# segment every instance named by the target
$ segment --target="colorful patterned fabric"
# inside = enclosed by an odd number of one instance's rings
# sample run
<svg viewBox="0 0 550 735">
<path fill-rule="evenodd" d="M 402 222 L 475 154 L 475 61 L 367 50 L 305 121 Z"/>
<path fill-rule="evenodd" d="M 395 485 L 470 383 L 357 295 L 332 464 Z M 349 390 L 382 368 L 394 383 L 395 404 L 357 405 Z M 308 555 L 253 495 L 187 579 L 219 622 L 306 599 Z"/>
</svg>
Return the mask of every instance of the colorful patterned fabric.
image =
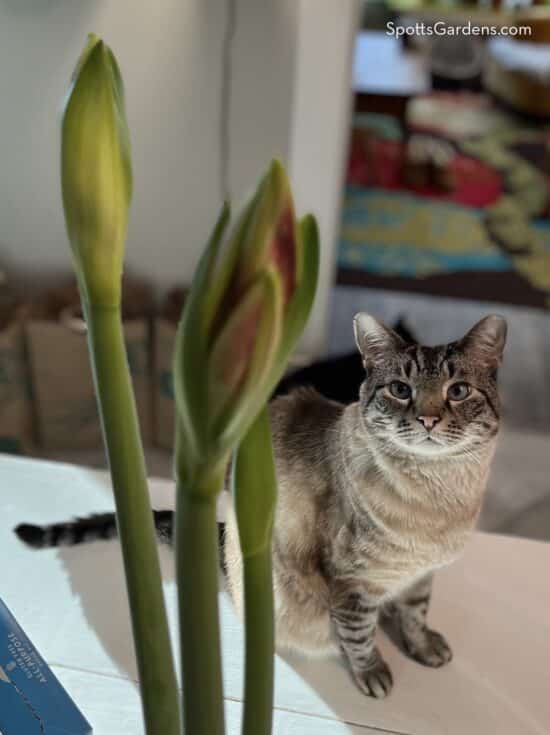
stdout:
<svg viewBox="0 0 550 735">
<path fill-rule="evenodd" d="M 385 116 L 364 114 L 357 118 L 352 133 L 338 260 L 339 282 L 344 283 L 538 306 L 550 308 L 550 128 L 527 126 L 511 116 L 494 110 L 482 95 L 444 93 L 413 100 L 408 109 L 406 129 L 402 132 L 398 120 Z"/>
</svg>

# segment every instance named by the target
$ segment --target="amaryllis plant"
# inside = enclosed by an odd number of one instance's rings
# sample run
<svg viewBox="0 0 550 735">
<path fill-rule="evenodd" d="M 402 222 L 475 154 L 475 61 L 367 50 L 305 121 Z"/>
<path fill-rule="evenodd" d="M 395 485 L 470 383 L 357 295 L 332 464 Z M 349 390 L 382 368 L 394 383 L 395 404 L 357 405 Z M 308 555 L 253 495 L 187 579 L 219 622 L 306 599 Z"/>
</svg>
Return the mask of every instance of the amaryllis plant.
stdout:
<svg viewBox="0 0 550 735">
<path fill-rule="evenodd" d="M 273 670 L 273 615 L 271 595 L 270 542 L 276 495 L 269 425 L 264 408 L 303 329 L 313 303 L 318 271 L 318 236 L 312 216 L 296 221 L 289 183 L 281 165 L 274 161 L 228 236 L 229 209 L 225 206 L 195 275 L 177 337 L 175 371 L 177 413 L 176 444 L 177 504 L 176 554 L 178 569 L 182 663 L 186 724 L 189 732 L 200 732 L 197 722 L 209 722 L 203 733 L 221 733 L 223 729 L 217 598 L 218 563 L 217 558 L 216 499 L 222 487 L 231 455 L 245 437 L 236 458 L 234 495 L 243 559 L 246 632 L 247 636 L 244 732 L 265 733 L 270 722 Z M 206 618 L 211 639 L 196 657 L 187 656 Z M 255 448 L 258 464 L 248 461 L 251 446 Z M 208 681 L 210 685 L 197 689 L 196 681 Z"/>
<path fill-rule="evenodd" d="M 242 553 L 246 644 L 245 702 L 242 727 L 245 735 L 269 735 L 271 728 L 273 693 L 273 603 L 271 573 L 271 534 L 276 502 L 276 479 L 266 402 L 284 371 L 312 307 L 317 280 L 319 251 L 317 229 L 313 216 L 296 219 L 289 183 L 282 165 L 274 161 L 232 228 L 228 206 L 224 206 L 195 274 L 177 335 L 174 374 L 176 393 L 176 554 L 183 694 L 180 707 L 170 643 L 142 449 L 122 335 L 121 280 L 131 186 L 130 146 L 125 116 L 122 78 L 111 50 L 92 34 L 75 70 L 64 113 L 62 132 L 62 185 L 66 222 L 88 330 L 91 359 L 117 509 L 117 518 L 125 566 L 147 735 L 224 735 L 224 723 L 218 601 L 217 498 L 225 482 L 232 488 Z"/>
</svg>

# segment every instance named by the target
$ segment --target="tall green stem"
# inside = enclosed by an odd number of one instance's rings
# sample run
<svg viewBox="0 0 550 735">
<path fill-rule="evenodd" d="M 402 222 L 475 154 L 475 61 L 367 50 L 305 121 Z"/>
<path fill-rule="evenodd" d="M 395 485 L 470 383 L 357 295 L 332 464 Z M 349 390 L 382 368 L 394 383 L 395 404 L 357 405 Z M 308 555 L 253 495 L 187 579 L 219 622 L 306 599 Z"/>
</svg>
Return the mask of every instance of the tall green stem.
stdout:
<svg viewBox="0 0 550 735">
<path fill-rule="evenodd" d="M 115 307 L 101 307 L 85 305 L 92 365 L 105 443 L 107 449 L 116 505 L 117 521 L 125 569 L 144 716 L 147 735 L 180 735 L 179 699 L 161 581 L 161 575 L 143 453 L 124 343 L 120 309 Z"/>
<path fill-rule="evenodd" d="M 274 657 L 274 618 L 271 564 L 271 547 L 251 556 L 243 557 L 245 627 L 246 639 L 244 708 L 242 730 L 242 735 L 270 735 L 272 728 Z"/>
<path fill-rule="evenodd" d="M 271 559 L 272 532 L 276 506 L 277 486 L 268 407 L 264 406 L 241 442 L 235 456 L 233 475 L 233 494 L 243 562 L 244 610 L 246 636 L 244 709 L 242 735 L 270 735 L 272 727 L 274 662 L 274 614 Z"/>
<path fill-rule="evenodd" d="M 178 585 L 183 696 L 183 709 L 184 731 L 185 735 L 221 735 L 225 732 L 218 602 L 218 588 L 219 566 L 216 503 L 218 492 L 211 493 L 207 496 L 191 493 L 188 488 L 178 486 L 176 517 L 176 562 Z"/>
</svg>

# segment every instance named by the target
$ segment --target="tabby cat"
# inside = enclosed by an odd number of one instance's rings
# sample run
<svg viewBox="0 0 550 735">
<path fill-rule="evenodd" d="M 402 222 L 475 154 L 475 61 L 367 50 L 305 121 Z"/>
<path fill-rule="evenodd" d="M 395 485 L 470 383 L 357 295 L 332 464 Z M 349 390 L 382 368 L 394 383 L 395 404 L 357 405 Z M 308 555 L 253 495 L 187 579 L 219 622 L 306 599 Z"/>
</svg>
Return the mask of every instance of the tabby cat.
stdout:
<svg viewBox="0 0 550 735">
<path fill-rule="evenodd" d="M 439 347 L 425 347 L 409 343 L 368 314 L 360 313 L 354 319 L 355 338 L 366 371 L 358 401 L 347 406 L 327 399 L 310 389 L 299 389 L 270 403 L 279 492 L 273 544 L 273 574 L 276 608 L 277 647 L 317 655 L 341 649 L 359 689 L 372 697 L 385 697 L 392 689 L 392 675 L 374 643 L 377 624 L 388 622 L 399 635 L 404 651 L 422 664 L 436 668 L 451 661 L 452 651 L 443 636 L 426 625 L 434 570 L 456 560 L 475 525 L 479 513 L 499 427 L 497 372 L 506 339 L 506 322 L 499 316 L 488 316 L 473 327 L 462 339 Z M 111 538 L 116 532 L 112 513 L 46 527 L 23 525 L 15 529 L 21 539 L 36 547 L 77 543 L 95 538 Z M 227 585 L 238 612 L 242 609 L 241 562 L 236 524 L 231 511 L 220 536 Z M 172 540 L 172 512 L 164 511 L 154 513 L 161 540 Z"/>
</svg>

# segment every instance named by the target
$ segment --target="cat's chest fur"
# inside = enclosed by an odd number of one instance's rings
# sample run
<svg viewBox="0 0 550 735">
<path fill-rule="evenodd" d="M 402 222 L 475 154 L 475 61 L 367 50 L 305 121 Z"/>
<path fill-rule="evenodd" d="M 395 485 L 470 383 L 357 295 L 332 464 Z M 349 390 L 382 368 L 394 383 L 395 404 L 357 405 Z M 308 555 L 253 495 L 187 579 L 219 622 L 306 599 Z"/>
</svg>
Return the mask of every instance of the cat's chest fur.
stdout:
<svg viewBox="0 0 550 735">
<path fill-rule="evenodd" d="M 484 455 L 475 456 L 470 452 L 459 460 L 444 459 L 441 463 L 390 457 L 376 452 L 376 443 L 362 425 L 359 404 L 343 407 L 308 391 L 275 400 L 270 408 L 278 484 L 278 497 L 273 540 L 273 572 L 278 644 L 311 652 L 327 650 L 333 646 L 331 609 L 345 588 L 362 588 L 379 603 L 393 599 L 419 578 L 452 561 L 460 554 L 477 519 L 494 446 L 488 444 Z M 242 611 L 242 570 L 238 532 L 234 514 L 230 513 L 226 529 L 225 557 L 230 591 L 238 611 Z"/>
<path fill-rule="evenodd" d="M 341 482 L 348 484 L 340 490 L 348 499 L 347 515 L 353 521 L 341 531 L 341 537 L 335 547 L 335 553 L 345 567 L 347 559 L 353 558 L 351 565 L 378 594 L 391 597 L 423 575 L 454 560 L 462 551 L 479 513 L 490 458 L 472 459 L 471 463 L 449 459 L 438 461 L 401 459 L 377 454 L 374 450 L 362 471 L 341 473 Z M 354 467 L 353 458 L 349 458 L 348 466 Z"/>
</svg>

